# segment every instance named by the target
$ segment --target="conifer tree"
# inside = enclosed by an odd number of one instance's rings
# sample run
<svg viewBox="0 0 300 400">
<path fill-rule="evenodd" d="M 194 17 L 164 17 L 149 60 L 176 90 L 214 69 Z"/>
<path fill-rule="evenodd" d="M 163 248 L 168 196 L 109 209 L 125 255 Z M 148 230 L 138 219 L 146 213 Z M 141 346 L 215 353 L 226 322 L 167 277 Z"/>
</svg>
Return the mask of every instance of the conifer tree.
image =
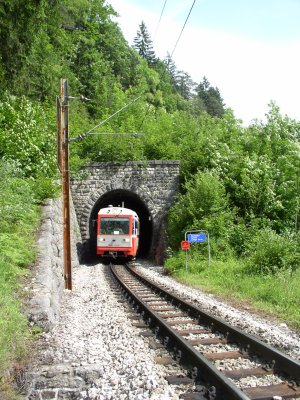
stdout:
<svg viewBox="0 0 300 400">
<path fill-rule="evenodd" d="M 176 88 L 177 90 L 185 100 L 191 99 L 193 90 L 195 84 L 189 74 L 183 71 L 178 71 L 178 72 L 176 76 Z"/>
<path fill-rule="evenodd" d="M 177 70 L 175 62 L 174 62 L 169 53 L 168 53 L 164 61 L 165 64 L 168 72 L 170 76 L 172 84 L 173 84 L 174 88 L 176 88 L 176 82 Z"/>
<path fill-rule="evenodd" d="M 134 39 L 134 46 L 133 46 L 138 52 L 140 56 L 147 60 L 147 61 L 149 65 L 153 65 L 155 64 L 157 59 L 155 55 L 155 53 L 153 49 L 153 43 L 151 39 L 146 26 L 143 20 L 139 26 L 139 29 L 135 38 Z"/>
<path fill-rule="evenodd" d="M 212 87 L 206 77 L 204 77 L 201 83 L 197 86 L 196 91 L 197 95 L 203 102 L 205 106 L 207 113 L 213 116 L 222 117 L 224 113 L 224 104 L 218 88 Z"/>
</svg>

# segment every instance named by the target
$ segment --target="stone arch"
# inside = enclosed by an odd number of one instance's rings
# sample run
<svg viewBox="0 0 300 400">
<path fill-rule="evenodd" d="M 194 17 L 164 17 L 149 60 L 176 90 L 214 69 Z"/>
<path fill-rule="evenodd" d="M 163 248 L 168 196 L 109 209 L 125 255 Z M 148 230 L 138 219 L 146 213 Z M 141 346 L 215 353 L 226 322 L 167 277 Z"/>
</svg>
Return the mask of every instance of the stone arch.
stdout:
<svg viewBox="0 0 300 400">
<path fill-rule="evenodd" d="M 141 252 L 146 256 L 149 252 L 149 256 L 158 260 L 163 260 L 165 241 L 164 223 L 166 212 L 172 204 L 174 197 L 178 191 L 179 181 L 179 161 L 172 161 L 165 160 L 161 161 L 149 161 L 145 162 L 137 161 L 129 161 L 122 163 L 115 163 L 111 162 L 91 164 L 83 168 L 78 176 L 71 179 L 71 190 L 76 213 L 81 233 L 83 246 L 83 253 L 87 254 L 91 252 L 90 246 L 93 233 L 93 220 L 102 200 L 106 198 L 110 198 L 110 204 L 116 205 L 113 200 L 118 201 L 109 195 L 114 193 L 119 201 L 122 193 L 128 199 L 133 201 L 133 207 L 138 203 L 143 212 L 143 218 L 151 218 L 151 228 L 146 226 L 150 241 L 149 248 Z"/>
<path fill-rule="evenodd" d="M 116 181 L 91 192 L 83 210 L 80 222 L 80 226 L 82 234 L 83 244 L 83 257 L 89 259 L 93 258 L 96 253 L 96 237 L 95 233 L 97 214 L 100 208 L 107 206 L 111 204 L 115 206 L 120 205 L 124 202 L 124 206 L 134 210 L 139 215 L 141 226 L 141 231 L 140 246 L 138 256 L 144 258 L 155 253 L 152 244 L 156 242 L 157 230 L 157 214 L 152 199 L 150 199 L 150 195 L 145 197 L 145 191 L 140 193 L 136 188 L 131 185 L 123 185 L 125 186 L 116 185 Z"/>
</svg>

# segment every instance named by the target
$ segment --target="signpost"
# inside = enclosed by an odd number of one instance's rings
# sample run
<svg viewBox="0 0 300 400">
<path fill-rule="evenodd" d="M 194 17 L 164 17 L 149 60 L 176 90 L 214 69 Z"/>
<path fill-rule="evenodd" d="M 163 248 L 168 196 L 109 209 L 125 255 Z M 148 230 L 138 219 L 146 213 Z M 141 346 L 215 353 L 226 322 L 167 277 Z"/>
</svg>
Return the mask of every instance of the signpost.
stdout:
<svg viewBox="0 0 300 400">
<path fill-rule="evenodd" d="M 188 251 L 190 248 L 190 243 L 207 243 L 208 249 L 208 267 L 210 267 L 210 248 L 209 235 L 208 231 L 204 230 L 195 230 L 191 231 L 186 231 L 185 234 L 185 240 L 181 242 L 181 249 L 186 251 L 186 272 L 188 272 Z"/>
<path fill-rule="evenodd" d="M 193 233 L 188 234 L 188 241 L 192 243 L 194 243 L 192 242 L 200 243 L 206 242 L 207 237 L 206 233 Z"/>
<path fill-rule="evenodd" d="M 186 240 L 182 241 L 181 242 L 181 249 L 184 250 L 185 250 L 186 254 L 186 271 L 188 272 L 187 266 L 188 264 L 188 251 L 190 248 L 190 242 Z"/>
<path fill-rule="evenodd" d="M 181 249 L 184 250 L 189 250 L 190 248 L 190 242 L 188 241 L 182 241 L 181 244 Z"/>
</svg>

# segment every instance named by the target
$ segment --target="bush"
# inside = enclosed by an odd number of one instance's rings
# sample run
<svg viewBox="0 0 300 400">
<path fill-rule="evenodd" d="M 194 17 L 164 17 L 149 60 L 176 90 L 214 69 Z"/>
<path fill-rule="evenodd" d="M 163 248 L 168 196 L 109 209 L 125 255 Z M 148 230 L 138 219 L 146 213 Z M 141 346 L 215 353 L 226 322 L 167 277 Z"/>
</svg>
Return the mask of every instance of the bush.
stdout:
<svg viewBox="0 0 300 400">
<path fill-rule="evenodd" d="M 213 243 L 212 248 L 216 254 L 223 252 L 230 253 L 230 246 L 227 242 L 233 227 L 234 212 L 229 209 L 225 190 L 221 181 L 217 173 L 213 171 L 211 172 L 207 171 L 203 172 L 198 171 L 194 178 L 185 185 L 186 192 L 179 196 L 178 202 L 173 206 L 169 213 L 168 220 L 168 234 L 170 243 L 173 248 L 178 248 L 180 244 L 181 240 L 183 240 L 185 231 L 200 229 L 208 231 Z"/>
<path fill-rule="evenodd" d="M 56 144 L 55 146 L 56 135 L 49 123 L 49 119 L 43 109 L 38 103 L 34 103 L 23 97 L 17 97 L 4 94 L 2 100 L 0 98 L 0 157 L 4 157 L 8 160 L 12 160 L 17 161 L 26 177 L 48 176 L 52 176 L 56 167 Z"/>
<path fill-rule="evenodd" d="M 293 273 L 299 266 L 299 251 L 297 248 L 295 238 L 284 235 L 280 235 L 270 229 L 263 229 L 254 236 L 250 242 L 246 253 L 249 257 L 248 264 L 248 272 L 256 274 L 275 274 L 282 270 L 286 270 L 290 269 Z"/>
<path fill-rule="evenodd" d="M 26 318 L 22 313 L 20 301 L 18 297 L 19 281 L 20 277 L 29 273 L 27 267 L 35 260 L 35 231 L 37 227 L 39 219 L 39 210 L 35 202 L 35 198 L 28 180 L 23 177 L 17 163 L 8 163 L 0 160 L 0 306 L 0 377 L 15 362 L 19 361 L 23 356 L 28 345 L 29 331 Z"/>
</svg>

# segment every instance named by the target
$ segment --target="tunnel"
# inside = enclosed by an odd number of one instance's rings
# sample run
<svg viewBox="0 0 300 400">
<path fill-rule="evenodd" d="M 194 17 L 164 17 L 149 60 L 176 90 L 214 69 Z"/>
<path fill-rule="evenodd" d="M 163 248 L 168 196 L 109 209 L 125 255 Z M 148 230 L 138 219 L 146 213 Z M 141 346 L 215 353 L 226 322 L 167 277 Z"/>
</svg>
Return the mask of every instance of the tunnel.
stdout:
<svg viewBox="0 0 300 400">
<path fill-rule="evenodd" d="M 115 206 L 123 206 L 136 212 L 140 221 L 140 226 L 139 247 L 137 255 L 137 258 L 147 258 L 151 248 L 153 232 L 153 225 L 150 213 L 144 202 L 135 193 L 125 190 L 118 189 L 107 192 L 100 197 L 96 202 L 93 208 L 90 216 L 89 227 L 90 238 L 89 249 L 89 259 L 93 260 L 97 258 L 96 251 L 97 235 L 96 237 L 97 219 L 97 215 L 100 209 L 110 205 Z"/>
</svg>

